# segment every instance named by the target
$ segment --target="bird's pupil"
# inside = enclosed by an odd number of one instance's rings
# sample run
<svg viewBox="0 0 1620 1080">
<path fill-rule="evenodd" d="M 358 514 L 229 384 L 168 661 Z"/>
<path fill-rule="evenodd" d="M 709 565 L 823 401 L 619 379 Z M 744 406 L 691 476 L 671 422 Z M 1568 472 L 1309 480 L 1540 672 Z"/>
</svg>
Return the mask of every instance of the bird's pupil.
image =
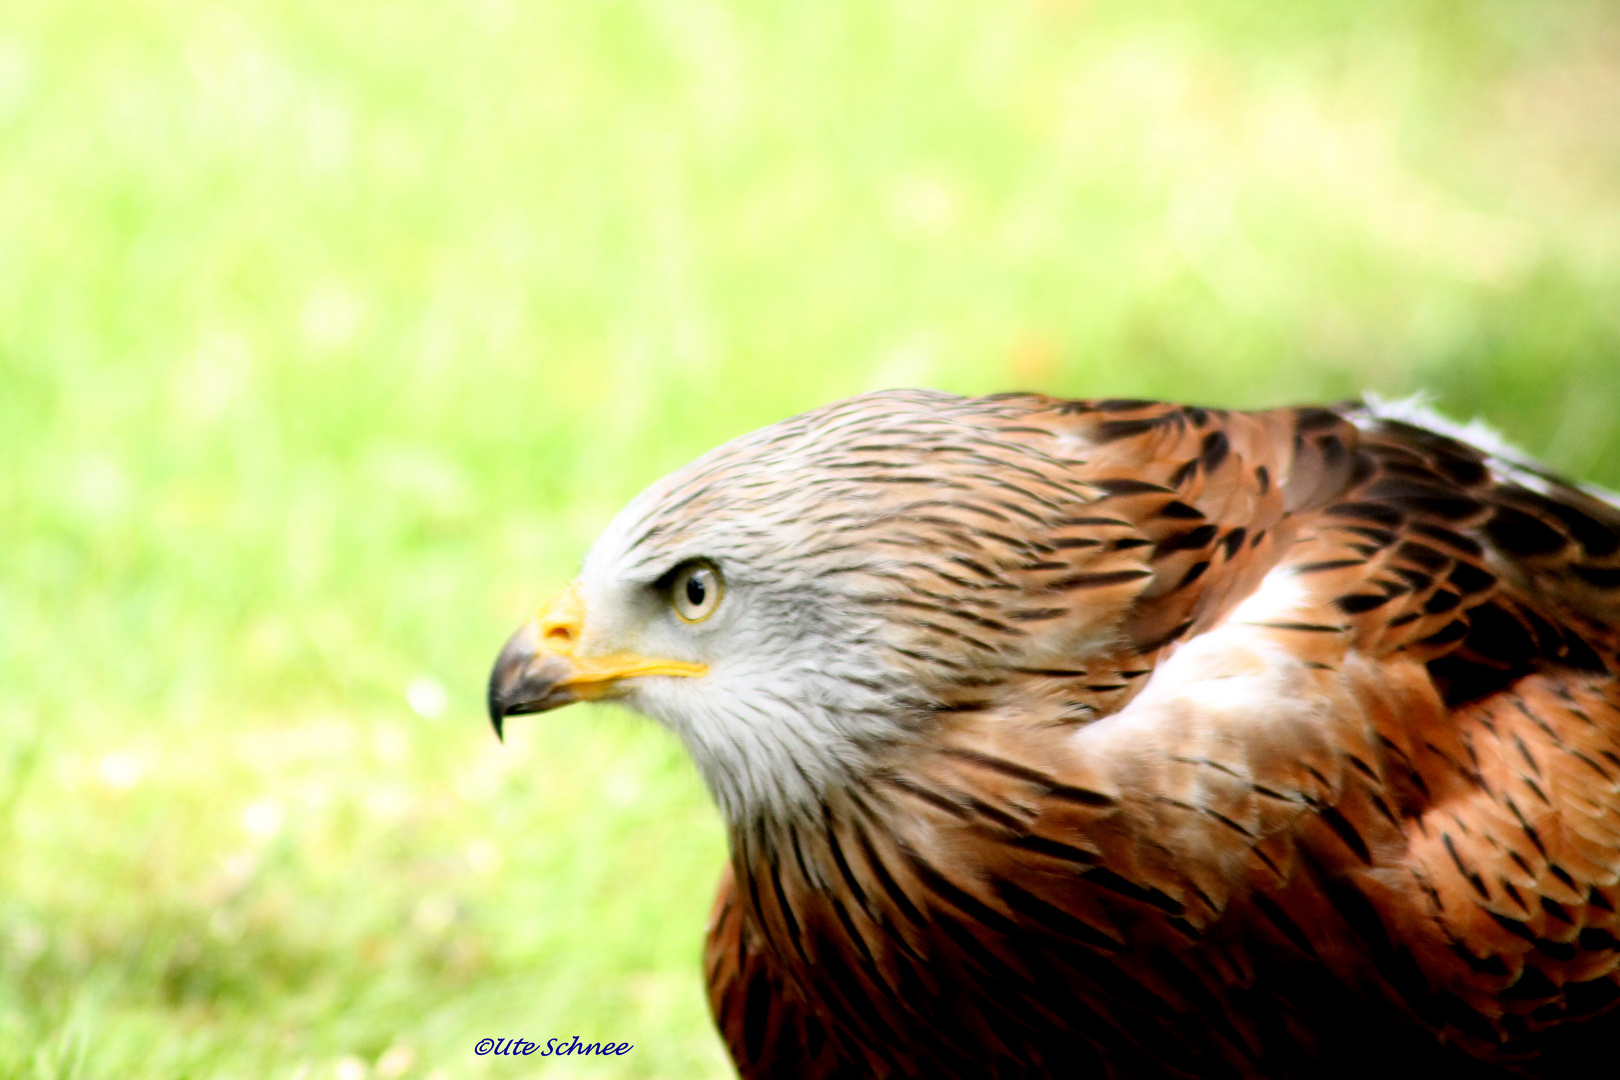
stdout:
<svg viewBox="0 0 1620 1080">
<path fill-rule="evenodd" d="M 695 574 L 688 578 L 685 587 L 686 597 L 693 606 L 701 606 L 707 593 L 700 575 Z"/>
</svg>

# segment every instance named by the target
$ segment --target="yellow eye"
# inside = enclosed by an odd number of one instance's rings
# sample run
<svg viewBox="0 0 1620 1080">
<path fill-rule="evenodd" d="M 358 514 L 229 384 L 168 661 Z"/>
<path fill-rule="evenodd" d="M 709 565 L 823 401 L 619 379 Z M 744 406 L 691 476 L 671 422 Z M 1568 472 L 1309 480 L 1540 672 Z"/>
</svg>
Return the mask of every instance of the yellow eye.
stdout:
<svg viewBox="0 0 1620 1080">
<path fill-rule="evenodd" d="M 708 618 L 718 606 L 725 589 L 717 569 L 705 561 L 694 561 L 678 568 L 671 582 L 671 602 L 677 615 L 686 622 L 695 623 Z"/>
</svg>

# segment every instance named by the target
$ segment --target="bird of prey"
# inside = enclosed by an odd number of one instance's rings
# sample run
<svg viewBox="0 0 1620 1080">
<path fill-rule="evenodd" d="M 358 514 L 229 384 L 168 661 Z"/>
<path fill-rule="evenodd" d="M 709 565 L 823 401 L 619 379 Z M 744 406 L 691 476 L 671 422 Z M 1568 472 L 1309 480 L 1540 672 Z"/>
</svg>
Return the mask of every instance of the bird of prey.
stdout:
<svg viewBox="0 0 1620 1080">
<path fill-rule="evenodd" d="M 1415 1068 L 1448 1078 L 1557 1077 L 1620 1064 L 1620 513 L 1610 498 L 1559 479 L 1474 428 L 1459 429 L 1412 406 L 1379 404 L 1241 412 L 1136 401 L 890 391 L 845 400 L 739 438 L 653 485 L 613 520 L 566 594 L 511 637 L 490 678 L 492 720 L 607 697 L 663 723 L 683 740 L 727 822 L 731 851 L 707 935 L 706 968 L 713 1015 L 743 1077 L 1359 1077 Z"/>
</svg>

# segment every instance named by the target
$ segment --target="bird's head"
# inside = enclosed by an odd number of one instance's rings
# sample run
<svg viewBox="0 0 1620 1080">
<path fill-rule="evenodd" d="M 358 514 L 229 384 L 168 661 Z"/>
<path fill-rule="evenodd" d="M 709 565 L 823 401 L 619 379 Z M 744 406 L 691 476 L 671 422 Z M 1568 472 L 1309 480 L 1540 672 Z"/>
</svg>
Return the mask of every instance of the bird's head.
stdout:
<svg viewBox="0 0 1620 1080">
<path fill-rule="evenodd" d="M 489 708 L 497 732 L 510 715 L 548 710 L 582 699 L 614 699 L 667 725 L 685 741 L 716 800 L 734 821 L 804 805 L 899 742 L 925 734 L 941 714 L 1013 692 L 1012 672 L 1075 664 L 1115 642 L 1118 617 L 1148 576 L 1135 560 L 1097 571 L 1102 544 L 1075 539 L 1088 527 L 1075 510 L 1098 495 L 1074 476 L 1076 446 L 1058 434 L 1017 427 L 1030 411 L 1029 399 L 965 399 L 925 391 L 893 391 L 852 399 L 773 425 L 721 447 L 647 489 L 618 515 L 590 551 L 578 580 L 510 639 L 490 675 Z M 1101 573 L 1119 578 L 1073 605 L 1050 588 L 1064 574 Z"/>
</svg>

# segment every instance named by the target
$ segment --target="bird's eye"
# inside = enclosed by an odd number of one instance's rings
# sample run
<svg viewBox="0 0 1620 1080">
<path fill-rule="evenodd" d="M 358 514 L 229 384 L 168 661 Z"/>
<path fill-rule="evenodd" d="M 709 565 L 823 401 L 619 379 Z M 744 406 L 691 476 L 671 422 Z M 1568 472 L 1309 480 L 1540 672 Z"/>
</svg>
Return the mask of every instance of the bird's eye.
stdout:
<svg viewBox="0 0 1620 1080">
<path fill-rule="evenodd" d="M 694 561 L 678 567 L 670 581 L 670 601 L 677 615 L 686 622 L 693 623 L 701 621 L 713 614 L 721 599 L 724 587 L 717 569 L 707 561 Z"/>
</svg>

